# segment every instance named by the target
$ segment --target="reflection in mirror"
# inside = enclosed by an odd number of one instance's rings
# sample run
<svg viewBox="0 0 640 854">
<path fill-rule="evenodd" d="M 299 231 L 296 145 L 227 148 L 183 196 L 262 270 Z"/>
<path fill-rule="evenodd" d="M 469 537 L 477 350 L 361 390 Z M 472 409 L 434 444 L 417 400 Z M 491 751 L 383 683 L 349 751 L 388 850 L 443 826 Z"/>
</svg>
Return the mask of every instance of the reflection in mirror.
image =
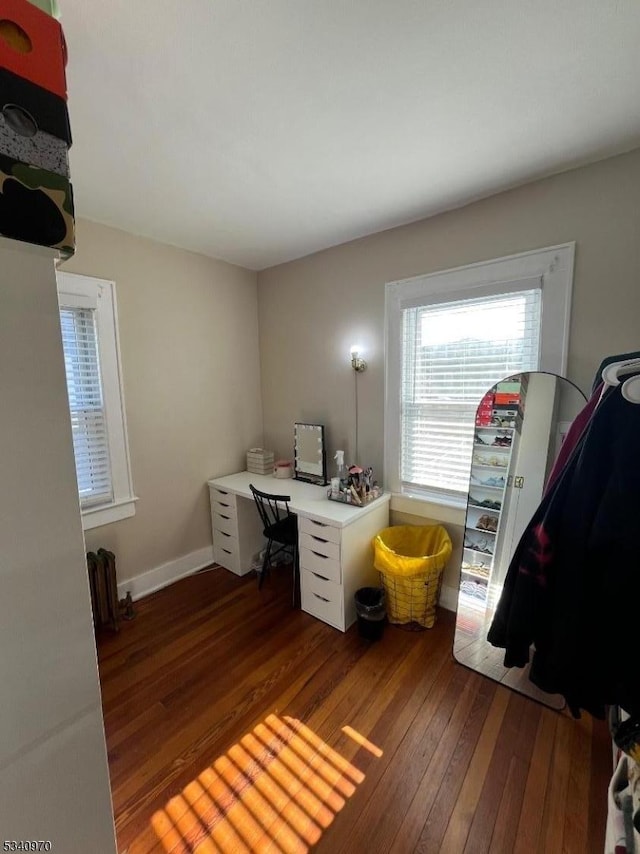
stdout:
<svg viewBox="0 0 640 854">
<path fill-rule="evenodd" d="M 326 458 L 324 438 L 324 426 L 316 424 L 295 423 L 294 427 L 295 467 L 295 478 L 301 480 L 325 486 L 327 482 Z"/>
<path fill-rule="evenodd" d="M 510 377 L 492 387 L 483 398 L 477 410 L 470 475 L 454 647 L 454 656 L 457 661 L 553 708 L 563 708 L 564 698 L 540 691 L 528 678 L 529 667 L 508 669 L 503 666 L 504 650 L 493 647 L 486 639 L 512 556 L 523 532 L 540 503 L 547 478 L 569 426 L 587 401 L 582 392 L 568 380 L 548 373 L 530 372 Z"/>
</svg>

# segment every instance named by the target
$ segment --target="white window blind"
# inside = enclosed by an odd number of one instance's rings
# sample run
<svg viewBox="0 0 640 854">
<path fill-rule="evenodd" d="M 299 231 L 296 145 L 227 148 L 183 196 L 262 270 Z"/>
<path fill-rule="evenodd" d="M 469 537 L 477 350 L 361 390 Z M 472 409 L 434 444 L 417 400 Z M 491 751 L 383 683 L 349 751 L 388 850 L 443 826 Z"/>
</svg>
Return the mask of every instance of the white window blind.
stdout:
<svg viewBox="0 0 640 854">
<path fill-rule="evenodd" d="M 80 503 L 83 508 L 112 501 L 111 471 L 105 411 L 100 371 L 96 326 L 96 310 L 89 308 L 63 308 L 60 313 L 64 355 Z"/>
<path fill-rule="evenodd" d="M 400 467 L 403 489 L 467 493 L 471 459 L 476 407 L 490 386 L 511 374 L 539 368 L 541 311 L 541 287 L 519 289 L 515 282 L 510 292 L 404 308 L 402 312 L 401 443 Z"/>
</svg>

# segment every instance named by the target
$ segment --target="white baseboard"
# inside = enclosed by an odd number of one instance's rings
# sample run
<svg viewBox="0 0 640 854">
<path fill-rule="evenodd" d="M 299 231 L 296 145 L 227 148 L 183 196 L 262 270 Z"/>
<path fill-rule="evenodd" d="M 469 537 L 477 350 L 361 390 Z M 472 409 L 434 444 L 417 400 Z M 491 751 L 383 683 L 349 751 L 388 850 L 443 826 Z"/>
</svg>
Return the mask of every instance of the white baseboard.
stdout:
<svg viewBox="0 0 640 854">
<path fill-rule="evenodd" d="M 213 557 L 213 546 L 208 546 L 162 565 L 118 584 L 118 597 L 123 599 L 127 592 L 131 592 L 132 599 L 135 601 L 149 594 L 161 589 L 210 565 L 214 562 Z M 458 592 L 456 588 L 443 585 L 440 592 L 439 605 L 444 608 L 453 612 L 457 612 Z"/>
<path fill-rule="evenodd" d="M 123 599 L 127 592 L 131 593 L 132 599 L 135 601 L 149 594 L 165 587 L 182 578 L 192 574 L 214 563 L 213 556 L 213 546 L 208 546 L 183 556 L 118 584 L 118 597 Z"/>
<path fill-rule="evenodd" d="M 457 611 L 458 595 L 458 589 L 443 585 L 441 589 L 439 600 L 439 605 L 448 610 L 455 612 Z"/>
</svg>

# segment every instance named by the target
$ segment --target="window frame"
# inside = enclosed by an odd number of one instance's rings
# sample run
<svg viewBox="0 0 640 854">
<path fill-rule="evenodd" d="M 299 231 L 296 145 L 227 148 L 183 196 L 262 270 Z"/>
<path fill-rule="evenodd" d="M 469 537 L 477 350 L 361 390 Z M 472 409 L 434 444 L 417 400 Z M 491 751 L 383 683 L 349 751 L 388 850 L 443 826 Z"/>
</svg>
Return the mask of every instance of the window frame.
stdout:
<svg viewBox="0 0 640 854">
<path fill-rule="evenodd" d="M 393 495 L 416 499 L 435 504 L 462 509 L 466 507 L 466 496 L 456 492 L 435 492 L 428 489 L 403 489 L 401 478 L 401 434 L 402 312 L 405 308 L 498 293 L 508 289 L 508 284 L 536 278 L 541 281 L 542 299 L 539 370 L 565 376 L 568 353 L 570 316 L 575 250 L 575 242 L 562 244 L 387 283 L 385 287 L 385 394 L 384 459 L 385 483 Z"/>
<path fill-rule="evenodd" d="M 57 270 L 57 277 L 59 309 L 65 308 L 92 307 L 96 309 L 95 317 L 99 363 L 109 451 L 113 500 L 80 508 L 82 517 L 83 529 L 87 530 L 133 516 L 137 499 L 133 490 L 122 375 L 115 282 Z"/>
</svg>

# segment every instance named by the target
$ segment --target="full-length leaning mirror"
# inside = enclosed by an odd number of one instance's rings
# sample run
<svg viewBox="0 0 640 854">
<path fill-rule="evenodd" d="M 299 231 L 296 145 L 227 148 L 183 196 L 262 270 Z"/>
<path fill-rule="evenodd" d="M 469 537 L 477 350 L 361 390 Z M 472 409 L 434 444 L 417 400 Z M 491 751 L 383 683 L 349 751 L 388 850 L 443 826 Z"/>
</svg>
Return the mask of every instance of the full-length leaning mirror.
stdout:
<svg viewBox="0 0 640 854">
<path fill-rule="evenodd" d="M 580 390 L 568 380 L 549 373 L 529 372 L 509 377 L 488 390 L 477 409 L 470 476 L 454 648 L 454 656 L 458 662 L 554 708 L 563 708 L 563 698 L 540 691 L 528 678 L 528 669 L 503 667 L 504 650 L 493 647 L 486 638 L 513 553 L 524 530 L 537 508 L 543 494 L 546 482 L 568 427 L 587 401 Z"/>
</svg>

